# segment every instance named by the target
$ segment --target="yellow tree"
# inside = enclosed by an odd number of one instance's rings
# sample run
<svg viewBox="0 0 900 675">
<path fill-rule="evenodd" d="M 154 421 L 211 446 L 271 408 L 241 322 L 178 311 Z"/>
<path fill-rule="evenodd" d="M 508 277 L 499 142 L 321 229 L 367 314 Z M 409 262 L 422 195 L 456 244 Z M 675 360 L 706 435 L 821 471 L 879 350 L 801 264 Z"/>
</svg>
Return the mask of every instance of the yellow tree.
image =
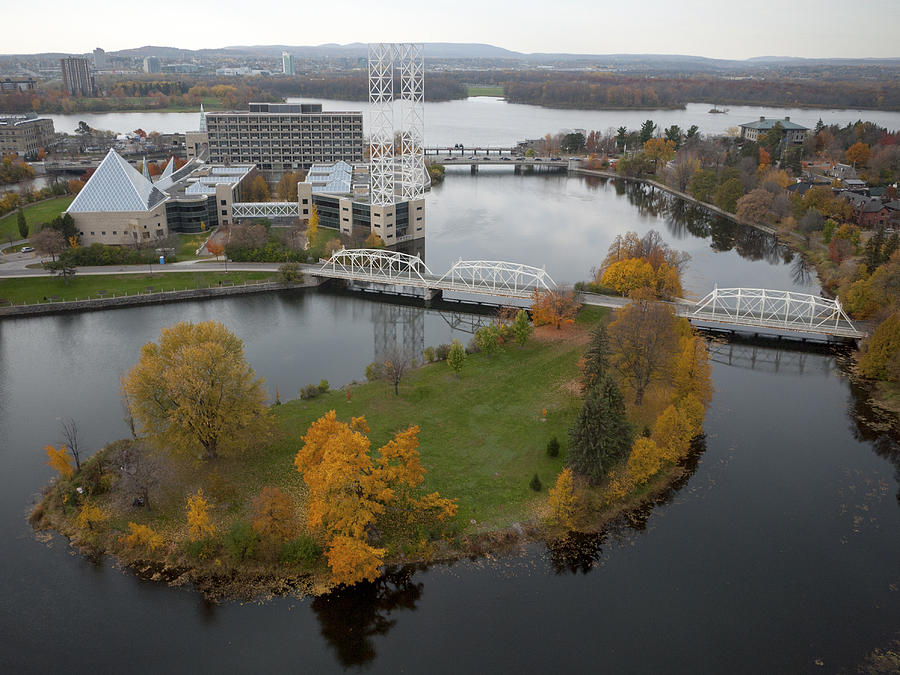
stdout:
<svg viewBox="0 0 900 675">
<path fill-rule="evenodd" d="M 162 330 L 159 343 L 148 343 L 142 347 L 139 361 L 122 382 L 133 413 L 142 431 L 150 435 L 167 451 L 195 454 L 200 450 L 207 459 L 215 459 L 220 451 L 242 450 L 253 440 L 267 433 L 270 417 L 262 384 L 244 358 L 242 342 L 221 323 L 210 321 L 196 324 L 183 322 Z"/>
<path fill-rule="evenodd" d="M 306 235 L 307 241 L 310 246 L 314 245 L 317 237 L 318 231 L 319 218 L 316 206 L 314 204 L 311 208 L 311 212 L 308 221 Z"/>
<path fill-rule="evenodd" d="M 663 460 L 659 447 L 652 439 L 641 436 L 635 440 L 627 462 L 627 470 L 630 478 L 636 484 L 643 484 L 660 470 Z"/>
<path fill-rule="evenodd" d="M 86 528 L 92 530 L 106 521 L 109 516 L 107 512 L 90 502 L 85 502 L 82 506 L 77 517 L 76 522 L 77 526 L 82 529 Z"/>
<path fill-rule="evenodd" d="M 47 445 L 45 449 L 47 456 L 46 464 L 59 472 L 60 476 L 64 478 L 71 478 L 74 474 L 75 468 L 65 446 L 62 446 L 58 449 L 51 445 Z"/>
<path fill-rule="evenodd" d="M 675 360 L 673 376 L 677 401 L 693 394 L 703 405 L 708 405 L 712 398 L 711 367 L 709 361 L 709 355 L 704 341 L 698 336 L 693 334 L 681 340 L 681 349 Z"/>
<path fill-rule="evenodd" d="M 202 488 L 199 488 L 196 494 L 188 497 L 186 511 L 190 540 L 197 541 L 209 537 L 214 533 L 215 529 L 210 519 L 209 511 L 210 507 L 207 501 L 204 497 Z"/>
<path fill-rule="evenodd" d="M 572 472 L 569 468 L 565 468 L 558 476 L 554 485 L 549 491 L 549 504 L 553 518 L 556 523 L 570 529 L 574 529 L 575 512 L 577 501 L 574 491 L 574 480 Z"/>
<path fill-rule="evenodd" d="M 294 505 L 290 497 L 277 487 L 267 485 L 253 501 L 254 517 L 252 523 L 253 529 L 262 537 L 270 540 L 274 543 L 281 543 L 290 538 L 296 531 L 296 517 Z"/>
<path fill-rule="evenodd" d="M 609 265 L 601 276 L 600 283 L 604 286 L 615 289 L 619 294 L 628 295 L 637 288 L 653 288 L 654 294 L 657 281 L 657 273 L 648 262 L 641 258 L 630 258 L 615 262 Z"/>
<path fill-rule="evenodd" d="M 578 305 L 573 291 L 566 289 L 562 290 L 543 291 L 535 290 L 532 297 L 532 318 L 535 326 L 552 325 L 559 329 L 564 324 L 573 324 L 578 310 Z"/>
<path fill-rule="evenodd" d="M 371 546 L 368 540 L 369 529 L 385 511 L 388 505 L 397 506 L 410 520 L 425 515 L 434 515 L 441 519 L 455 515 L 456 504 L 435 494 L 418 497 L 416 491 L 423 484 L 425 472 L 418 455 L 418 427 L 413 427 L 398 433 L 373 456 L 367 434 L 368 427 L 364 418 L 353 418 L 350 425 L 338 421 L 333 409 L 312 424 L 303 438 L 303 444 L 294 459 L 295 467 L 300 471 L 309 490 L 307 518 L 309 527 L 324 529 L 326 538 L 326 552 L 335 582 L 349 584 L 373 577 L 385 554 L 384 550 Z"/>
<path fill-rule="evenodd" d="M 676 149 L 674 141 L 661 138 L 652 138 L 644 143 L 644 153 L 647 158 L 655 162 L 658 168 L 670 161 L 674 158 Z"/>
<path fill-rule="evenodd" d="M 130 533 L 121 538 L 122 543 L 128 548 L 135 552 L 140 551 L 144 551 L 151 552 L 164 545 L 164 539 L 162 534 L 156 532 L 148 526 L 129 522 L 128 525 Z"/>
</svg>

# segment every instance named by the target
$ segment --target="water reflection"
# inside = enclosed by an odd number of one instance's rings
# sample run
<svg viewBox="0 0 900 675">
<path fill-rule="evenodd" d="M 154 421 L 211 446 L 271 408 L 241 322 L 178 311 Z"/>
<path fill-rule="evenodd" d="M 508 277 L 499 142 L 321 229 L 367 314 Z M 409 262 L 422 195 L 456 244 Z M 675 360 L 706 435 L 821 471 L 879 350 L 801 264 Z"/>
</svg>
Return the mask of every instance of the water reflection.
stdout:
<svg viewBox="0 0 900 675">
<path fill-rule="evenodd" d="M 375 303 L 372 307 L 373 340 L 375 360 L 381 362 L 398 353 L 421 361 L 425 346 L 425 313 L 421 308 L 385 303 Z"/>
<path fill-rule="evenodd" d="M 736 334 L 729 339 L 714 339 L 706 341 L 711 362 L 738 368 L 778 374 L 802 375 L 808 371 L 828 376 L 832 373 L 832 364 L 830 360 L 821 358 L 819 354 L 828 353 L 840 348 L 829 344 L 801 343 L 782 343 L 775 347 L 773 340 L 756 340 Z"/>
<path fill-rule="evenodd" d="M 319 623 L 321 633 L 335 653 L 341 665 L 345 667 L 362 665 L 374 660 L 377 654 L 373 638 L 386 635 L 397 622 L 391 615 L 398 610 L 414 611 L 422 595 L 424 584 L 413 580 L 415 568 L 407 567 L 390 572 L 373 582 L 361 583 L 349 588 L 343 587 L 327 595 L 318 597 L 312 603 L 312 608 Z"/>
</svg>

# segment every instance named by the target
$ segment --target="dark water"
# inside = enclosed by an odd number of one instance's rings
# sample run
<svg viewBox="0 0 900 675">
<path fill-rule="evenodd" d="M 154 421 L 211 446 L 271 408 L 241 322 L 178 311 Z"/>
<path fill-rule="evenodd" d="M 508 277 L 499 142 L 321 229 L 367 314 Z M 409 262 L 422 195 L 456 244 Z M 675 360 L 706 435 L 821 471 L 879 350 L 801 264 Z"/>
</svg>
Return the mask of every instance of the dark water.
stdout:
<svg viewBox="0 0 900 675">
<path fill-rule="evenodd" d="M 4 542 L 0 583 L 0 671 L 124 670 L 332 671 L 359 666 L 373 672 L 543 671 L 598 667 L 615 672 L 823 671 L 852 668 L 876 647 L 886 645 L 900 630 L 900 453 L 896 444 L 857 419 L 870 416 L 862 397 L 839 371 L 837 356 L 742 344 L 713 345 L 715 396 L 707 418 L 707 436 L 693 457 L 685 481 L 656 504 L 595 538 L 581 537 L 576 547 L 531 545 L 507 557 L 397 571 L 376 584 L 316 600 L 277 599 L 268 603 L 210 605 L 193 591 L 169 588 L 70 553 L 58 536 L 48 545 L 36 540 L 24 519 L 33 497 L 52 474 L 44 464 L 43 445 L 58 441 L 58 417 L 75 416 L 90 448 L 125 434 L 117 394 L 118 376 L 136 360 L 139 346 L 175 320 L 221 320 L 244 339 L 250 363 L 286 398 L 323 377 L 337 384 L 361 377 L 364 366 L 382 346 L 396 340 L 417 346 L 448 340 L 454 316 L 340 296 L 302 292 L 0 322 L 0 541 Z M 452 176 L 430 199 L 427 259 L 433 270 L 460 256 L 503 257 L 543 264 L 559 281 L 581 279 L 617 232 L 658 228 L 670 243 L 693 253 L 688 288 L 699 294 L 711 282 L 815 289 L 772 241 L 693 215 L 654 195 L 566 178 L 496 176 Z"/>
</svg>

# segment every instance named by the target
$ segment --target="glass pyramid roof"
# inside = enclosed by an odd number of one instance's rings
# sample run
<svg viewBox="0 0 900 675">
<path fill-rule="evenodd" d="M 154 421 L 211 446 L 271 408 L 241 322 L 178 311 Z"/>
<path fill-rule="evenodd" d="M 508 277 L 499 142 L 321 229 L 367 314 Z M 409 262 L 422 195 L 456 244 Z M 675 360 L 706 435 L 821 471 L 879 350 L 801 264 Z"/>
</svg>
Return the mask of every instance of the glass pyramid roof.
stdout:
<svg viewBox="0 0 900 675">
<path fill-rule="evenodd" d="M 111 149 L 66 211 L 76 213 L 99 212 L 131 212 L 148 211 L 167 198 L 166 195 L 158 189 L 138 171 Z"/>
</svg>

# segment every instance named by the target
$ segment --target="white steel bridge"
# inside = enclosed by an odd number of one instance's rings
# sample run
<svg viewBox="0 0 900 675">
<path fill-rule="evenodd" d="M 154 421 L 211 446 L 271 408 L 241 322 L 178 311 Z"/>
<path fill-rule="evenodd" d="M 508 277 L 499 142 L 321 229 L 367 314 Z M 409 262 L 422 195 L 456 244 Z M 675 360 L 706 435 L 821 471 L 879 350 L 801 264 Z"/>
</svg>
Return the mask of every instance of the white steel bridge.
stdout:
<svg viewBox="0 0 900 675">
<path fill-rule="evenodd" d="M 530 300 L 535 291 L 553 291 L 557 286 L 545 269 L 517 263 L 479 260 L 457 260 L 445 274 L 434 274 L 421 258 L 400 252 L 381 249 L 342 249 L 320 265 L 306 270 L 312 276 L 385 285 L 422 288 L 426 298 L 433 298 L 445 291 Z M 838 301 L 802 293 L 766 289 L 717 287 L 700 301 L 679 300 L 673 303 L 676 313 L 694 323 L 722 324 L 732 330 L 764 329 L 778 333 L 794 333 L 853 339 L 863 338 L 866 334 L 854 325 Z M 583 303 L 618 308 L 628 304 L 628 298 L 582 293 L 579 298 Z"/>
</svg>

